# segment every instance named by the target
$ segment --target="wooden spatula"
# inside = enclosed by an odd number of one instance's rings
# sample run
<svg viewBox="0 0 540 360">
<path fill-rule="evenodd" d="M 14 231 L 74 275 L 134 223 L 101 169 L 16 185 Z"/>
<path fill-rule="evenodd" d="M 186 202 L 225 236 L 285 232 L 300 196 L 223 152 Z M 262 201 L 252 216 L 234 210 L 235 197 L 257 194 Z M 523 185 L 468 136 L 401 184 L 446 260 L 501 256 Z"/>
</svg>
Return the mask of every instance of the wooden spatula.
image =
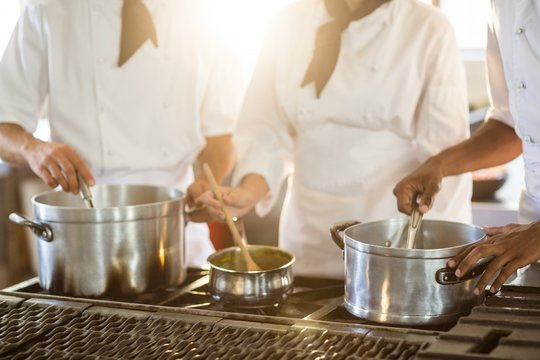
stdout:
<svg viewBox="0 0 540 360">
<path fill-rule="evenodd" d="M 210 183 L 213 192 L 215 196 L 221 204 L 222 211 L 224 212 L 227 224 L 232 235 L 235 243 L 240 248 L 246 263 L 246 267 L 248 271 L 258 271 L 262 270 L 254 261 L 251 256 L 248 250 L 247 245 L 242 238 L 239 233 L 230 214 L 223 201 L 222 195 L 218 185 L 208 164 L 204 163 L 203 165 L 203 169 L 207 178 Z"/>
</svg>

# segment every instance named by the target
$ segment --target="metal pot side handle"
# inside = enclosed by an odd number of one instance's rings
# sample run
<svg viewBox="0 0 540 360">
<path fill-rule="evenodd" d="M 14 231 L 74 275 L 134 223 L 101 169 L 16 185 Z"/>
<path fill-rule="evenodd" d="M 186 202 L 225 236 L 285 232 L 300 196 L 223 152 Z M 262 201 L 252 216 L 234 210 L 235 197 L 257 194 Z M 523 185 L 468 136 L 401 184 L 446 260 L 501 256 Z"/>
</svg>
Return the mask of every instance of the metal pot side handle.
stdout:
<svg viewBox="0 0 540 360">
<path fill-rule="evenodd" d="M 17 213 L 11 213 L 8 218 L 13 222 L 20 225 L 26 226 L 32 229 L 33 232 L 41 239 L 50 243 L 53 239 L 53 232 L 51 228 L 48 224 L 35 222 L 29 219 L 28 218 Z"/>
<path fill-rule="evenodd" d="M 439 284 L 444 285 L 451 285 L 456 284 L 475 278 L 483 273 L 494 258 L 494 256 L 489 256 L 484 258 L 477 262 L 473 268 L 466 273 L 463 277 L 459 278 L 455 275 L 455 269 L 448 268 L 448 267 L 437 270 L 435 275 L 435 279 Z"/>
<path fill-rule="evenodd" d="M 360 224 L 361 222 L 353 220 L 349 220 L 351 221 L 346 221 L 334 224 L 330 229 L 331 238 L 335 243 L 335 244 L 343 250 L 345 246 L 343 238 L 341 235 L 341 231 L 342 232 L 349 227 L 355 225 Z"/>
</svg>

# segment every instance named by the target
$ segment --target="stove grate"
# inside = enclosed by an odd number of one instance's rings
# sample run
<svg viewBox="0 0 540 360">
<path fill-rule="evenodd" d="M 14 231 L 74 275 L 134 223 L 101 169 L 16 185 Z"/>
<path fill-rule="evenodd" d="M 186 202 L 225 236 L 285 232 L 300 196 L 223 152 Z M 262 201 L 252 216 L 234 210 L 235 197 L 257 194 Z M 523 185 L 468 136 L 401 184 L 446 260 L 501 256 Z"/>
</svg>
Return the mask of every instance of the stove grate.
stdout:
<svg viewBox="0 0 540 360">
<path fill-rule="evenodd" d="M 419 350 L 428 344 L 403 339 L 374 336 L 367 332 L 359 333 L 282 325 L 275 325 L 253 322 L 232 322 L 217 318 L 176 314 L 167 314 L 107 308 L 73 308 L 42 304 L 23 304 L 11 308 L 0 316 L 0 359 L 186 359 L 228 359 L 232 360 L 249 359 L 273 360 L 328 359 L 340 360 L 369 359 L 412 359 Z"/>
<path fill-rule="evenodd" d="M 540 359 L 540 290 L 536 288 L 504 286 L 497 295 L 487 297 L 483 305 L 475 307 L 469 316 L 460 318 L 458 324 L 448 332 L 440 334 L 437 340 L 428 348 L 418 354 L 418 359 L 431 359 L 435 360 L 444 359 L 502 359 L 536 360 Z"/>
</svg>

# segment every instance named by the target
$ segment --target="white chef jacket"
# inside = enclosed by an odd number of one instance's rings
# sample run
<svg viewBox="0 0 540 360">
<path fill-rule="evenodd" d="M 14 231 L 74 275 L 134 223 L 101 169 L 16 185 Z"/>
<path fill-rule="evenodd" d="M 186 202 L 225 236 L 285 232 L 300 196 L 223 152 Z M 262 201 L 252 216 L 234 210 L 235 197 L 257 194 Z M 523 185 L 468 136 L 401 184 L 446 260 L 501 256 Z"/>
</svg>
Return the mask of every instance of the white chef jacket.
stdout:
<svg viewBox="0 0 540 360">
<path fill-rule="evenodd" d="M 294 253 L 297 259 L 294 268 L 296 274 L 343 277 L 344 270 L 340 251 L 329 238 L 329 228 L 336 222 L 353 219 L 369 221 L 400 216 L 392 190 L 396 183 L 431 156 L 469 136 L 468 112 L 464 70 L 451 26 L 437 9 L 414 0 L 393 0 L 383 5 L 368 16 L 352 23 L 342 35 L 341 49 L 335 70 L 318 100 L 313 83 L 301 89 L 300 85 L 313 53 L 316 29 L 329 20 L 322 0 L 301 0 L 291 5 L 276 17 L 268 35 L 248 91 L 235 136 L 239 159 L 232 182 L 239 182 L 248 172 L 262 175 L 268 183 L 273 197 L 258 204 L 257 209 L 261 215 L 272 206 L 283 178 L 294 171 L 280 220 L 280 246 Z M 433 209 L 426 217 L 465 222 L 471 222 L 471 179 L 468 174 L 446 178 Z"/>
<path fill-rule="evenodd" d="M 120 41 L 122 0 L 34 0 L 26 7 L 0 64 L 0 121 L 16 123 L 33 133 L 43 107 L 47 106 L 52 140 L 69 144 L 78 152 L 91 168 L 98 183 L 138 183 L 176 187 L 184 191 L 193 179 L 191 165 L 205 145 L 205 137 L 231 133 L 241 104 L 242 94 L 234 64 L 223 57 L 224 49 L 217 48 L 218 38 L 211 38 L 202 17 L 203 0 L 144 0 L 153 17 L 159 45 L 156 49 L 148 40 L 121 68 L 117 66 Z M 206 224 L 190 224 L 186 232 L 188 264 L 194 266 L 206 264 L 206 257 L 213 251 Z"/>
<path fill-rule="evenodd" d="M 501 121 L 515 128 L 518 136 L 522 139 L 526 189 L 522 193 L 519 212 L 519 221 L 525 223 L 540 219 L 540 2 L 532 0 L 518 0 L 514 1 L 492 0 L 491 5 L 491 17 L 488 28 L 487 59 L 488 73 L 491 107 L 486 117 Z"/>
</svg>

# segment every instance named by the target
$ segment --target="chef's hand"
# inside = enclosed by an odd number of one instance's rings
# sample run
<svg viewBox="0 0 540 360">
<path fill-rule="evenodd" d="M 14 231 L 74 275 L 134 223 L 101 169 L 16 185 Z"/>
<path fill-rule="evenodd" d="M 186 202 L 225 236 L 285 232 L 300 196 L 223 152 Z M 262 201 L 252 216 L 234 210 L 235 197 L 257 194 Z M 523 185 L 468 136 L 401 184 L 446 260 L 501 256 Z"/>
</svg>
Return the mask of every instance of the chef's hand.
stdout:
<svg viewBox="0 0 540 360">
<path fill-rule="evenodd" d="M 238 187 L 220 187 L 224 203 L 232 217 L 240 217 L 246 214 L 255 206 L 258 201 L 258 199 L 252 191 Z M 206 211 L 210 216 L 211 220 L 223 222 L 225 221 L 225 214 L 221 207 L 221 203 L 217 200 L 212 191 L 207 191 L 197 199 L 197 204 L 204 204 Z"/>
<path fill-rule="evenodd" d="M 474 264 L 481 259 L 490 256 L 495 256 L 478 282 L 474 291 L 476 295 L 481 294 L 500 269 L 499 274 L 493 282 L 490 288 L 490 293 L 496 293 L 508 278 L 512 274 L 520 268 L 539 260 L 540 260 L 540 220 L 532 223 L 523 225 L 511 224 L 500 227 L 485 227 L 484 230 L 488 236 L 484 239 L 466 249 L 465 251 L 448 261 L 447 265 L 451 268 L 456 268 L 456 276 L 460 277 L 468 272 Z"/>
<path fill-rule="evenodd" d="M 33 172 L 45 182 L 49 187 L 54 188 L 60 185 L 65 192 L 71 192 L 75 194 L 79 192 L 79 186 L 77 176 L 78 172 L 90 187 L 95 185 L 95 180 L 91 172 L 85 163 L 73 148 L 63 143 L 47 142 L 36 139 L 25 146 L 22 154 Z"/>
<path fill-rule="evenodd" d="M 400 212 L 410 215 L 412 211 L 412 205 L 415 194 L 418 194 L 419 208 L 420 212 L 426 214 L 432 206 L 435 196 L 439 191 L 443 176 L 439 163 L 432 159 L 427 161 L 406 177 L 399 182 L 395 187 L 393 191 L 397 199 L 398 208 Z"/>
<path fill-rule="evenodd" d="M 189 220 L 195 222 L 208 222 L 213 220 L 212 216 L 209 212 L 205 204 L 198 200 L 205 192 L 210 191 L 211 187 L 207 180 L 202 178 L 198 178 L 187 188 L 187 202 L 189 209 Z"/>
<path fill-rule="evenodd" d="M 234 217 L 241 217 L 245 215 L 262 199 L 269 194 L 269 188 L 263 177 L 257 174 L 248 174 L 243 180 L 239 187 L 220 187 L 221 192 L 224 205 L 226 206 L 230 215 Z M 211 191 L 207 191 L 195 201 L 199 204 L 204 204 L 208 212 L 211 216 L 212 220 L 225 221 L 225 214 L 222 209 L 221 204 Z"/>
</svg>

